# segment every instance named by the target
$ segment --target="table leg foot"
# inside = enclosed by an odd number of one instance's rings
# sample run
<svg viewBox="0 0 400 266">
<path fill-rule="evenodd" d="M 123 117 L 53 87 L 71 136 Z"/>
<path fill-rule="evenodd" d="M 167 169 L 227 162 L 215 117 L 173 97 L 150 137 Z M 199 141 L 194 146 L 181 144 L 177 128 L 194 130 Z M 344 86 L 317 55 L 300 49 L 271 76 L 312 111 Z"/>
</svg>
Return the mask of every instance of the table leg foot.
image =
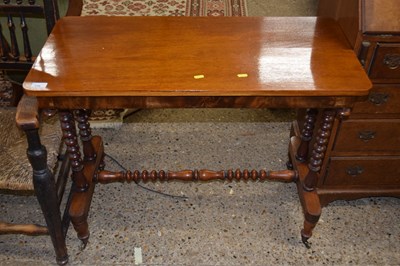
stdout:
<svg viewBox="0 0 400 266">
<path fill-rule="evenodd" d="M 68 263 L 68 256 L 64 258 L 57 258 L 56 261 L 58 265 L 67 265 Z"/>
<path fill-rule="evenodd" d="M 310 237 L 311 239 L 312 233 L 312 231 L 316 225 L 319 219 L 319 216 L 311 218 L 314 220 L 313 222 L 307 221 L 307 217 L 306 220 L 304 222 L 304 227 L 301 231 L 301 237 L 302 241 L 306 248 L 311 248 L 311 243 L 308 241 Z"/>
<path fill-rule="evenodd" d="M 85 249 L 88 243 L 89 237 L 88 237 L 84 239 L 80 239 L 81 241 L 81 245 L 79 246 L 79 250 L 82 251 Z"/>
<path fill-rule="evenodd" d="M 86 246 L 88 242 L 90 234 L 89 229 L 87 218 L 87 215 L 85 215 L 81 217 L 77 216 L 71 218 L 71 221 L 79 239 L 81 241 L 80 250 L 83 250 Z"/>
<path fill-rule="evenodd" d="M 311 248 L 311 244 L 312 243 L 308 242 L 309 237 L 308 237 L 303 234 L 303 229 L 301 232 L 301 238 L 303 243 L 307 249 L 310 249 Z"/>
</svg>

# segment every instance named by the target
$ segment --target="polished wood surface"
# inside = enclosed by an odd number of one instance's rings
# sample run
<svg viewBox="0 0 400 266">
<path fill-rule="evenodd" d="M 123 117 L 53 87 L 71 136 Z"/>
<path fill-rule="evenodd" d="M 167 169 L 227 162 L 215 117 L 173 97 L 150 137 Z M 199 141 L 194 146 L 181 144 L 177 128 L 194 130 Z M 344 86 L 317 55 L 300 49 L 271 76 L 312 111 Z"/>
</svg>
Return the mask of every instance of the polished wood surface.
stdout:
<svg viewBox="0 0 400 266">
<path fill-rule="evenodd" d="M 23 130 L 27 130 L 38 129 L 39 127 L 38 101 L 35 97 L 31 97 L 24 95 L 21 99 L 16 114 L 16 122 L 19 127 Z"/>
<path fill-rule="evenodd" d="M 307 18 L 265 18 L 259 17 L 241 18 L 131 17 L 68 17 L 60 20 L 37 59 L 24 84 L 25 91 L 29 95 L 44 97 L 61 96 L 182 96 L 353 96 L 366 95 L 371 85 L 365 74 L 360 71 L 361 67 L 335 22 L 329 19 Z"/>
<path fill-rule="evenodd" d="M 362 0 L 362 13 L 364 13 L 364 16 L 362 16 L 362 26 L 363 32 L 388 33 L 398 33 L 400 30 L 400 21 L 399 17 L 400 11 L 400 2 L 397 0 L 373 0 L 375 1 L 367 0 Z"/>
<path fill-rule="evenodd" d="M 3 234 L 22 234 L 34 236 L 39 235 L 47 235 L 48 231 L 47 227 L 34 224 L 15 224 L 3 222 L 0 221 L 0 235 Z"/>
<path fill-rule="evenodd" d="M 171 181 L 175 180 L 184 181 L 214 181 L 212 180 L 233 181 L 263 181 L 267 180 L 272 181 L 289 182 L 293 182 L 297 180 L 297 173 L 292 170 L 271 171 L 261 170 L 251 170 L 246 169 L 242 171 L 239 169 L 235 170 L 217 171 L 204 169 L 200 170 L 184 170 L 175 172 L 171 171 L 163 171 L 165 170 L 158 171 L 154 170 L 150 171 L 145 170 L 141 171 L 137 170 L 133 171 L 119 172 L 113 172 L 105 170 L 99 172 L 96 177 L 96 182 L 104 184 L 115 182 L 126 182 L 128 183 L 133 182 L 137 183 L 141 181 L 145 182 L 152 181 L 152 182 L 159 181 Z"/>
<path fill-rule="evenodd" d="M 338 22 L 342 29 L 351 46 L 354 47 L 361 26 L 360 21 L 359 13 L 361 5 L 359 0 L 319 0 L 318 13 L 318 17 L 325 17 L 334 18 Z"/>
</svg>

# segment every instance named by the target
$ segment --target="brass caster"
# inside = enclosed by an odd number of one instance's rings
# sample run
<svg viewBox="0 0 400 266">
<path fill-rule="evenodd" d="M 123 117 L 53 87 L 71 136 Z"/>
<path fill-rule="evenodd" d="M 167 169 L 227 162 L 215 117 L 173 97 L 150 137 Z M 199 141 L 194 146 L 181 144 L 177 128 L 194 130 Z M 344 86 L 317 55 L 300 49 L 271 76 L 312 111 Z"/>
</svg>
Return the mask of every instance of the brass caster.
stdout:
<svg viewBox="0 0 400 266">
<path fill-rule="evenodd" d="M 58 265 L 66 265 L 68 262 L 68 256 L 63 257 L 65 258 L 57 258 L 56 261 Z"/>
<path fill-rule="evenodd" d="M 85 249 L 88 243 L 89 238 L 88 237 L 84 239 L 80 239 L 81 241 L 81 243 L 79 247 L 79 250 L 82 251 Z"/>
<path fill-rule="evenodd" d="M 302 235 L 302 241 L 306 248 L 309 249 L 311 248 L 311 244 L 312 243 L 308 242 L 309 237 L 306 237 Z"/>
</svg>

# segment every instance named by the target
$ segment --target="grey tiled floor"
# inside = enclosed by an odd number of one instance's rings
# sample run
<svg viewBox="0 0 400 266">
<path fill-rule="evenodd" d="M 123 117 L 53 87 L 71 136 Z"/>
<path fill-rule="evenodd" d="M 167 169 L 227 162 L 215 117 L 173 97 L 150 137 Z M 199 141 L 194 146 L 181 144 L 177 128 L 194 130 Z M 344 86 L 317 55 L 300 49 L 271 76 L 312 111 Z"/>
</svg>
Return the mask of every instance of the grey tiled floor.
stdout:
<svg viewBox="0 0 400 266">
<path fill-rule="evenodd" d="M 84 251 L 79 250 L 79 243 L 71 227 L 67 241 L 71 265 L 134 265 L 135 248 L 141 248 L 144 265 L 315 265 L 400 265 L 399 199 L 369 198 L 349 202 L 338 201 L 323 209 L 322 217 L 314 232 L 312 249 L 307 249 L 302 245 L 299 233 L 303 220 L 302 212 L 294 184 L 268 183 L 185 183 L 168 183 L 146 184 L 150 188 L 173 195 L 188 196 L 186 200 L 164 196 L 144 190 L 133 184 L 127 185 L 115 184 L 97 186 L 89 219 L 91 233 L 90 242 Z M 131 169 L 159 169 L 208 168 L 212 169 L 245 168 L 281 169 L 285 167 L 288 133 L 293 112 L 282 110 L 172 110 L 141 111 L 129 117 L 121 129 L 95 130 L 104 137 L 106 152 Z M 48 237 L 0 236 L 0 265 L 46 265 L 54 262 L 54 254 Z M 249 15 L 269 15 L 274 10 L 274 15 L 311 15 L 315 13 L 315 0 L 289 1 L 259 1 L 249 0 Z M 44 223 L 34 197 L 16 197 L 1 194 L 0 214 L 7 219 L 13 217 L 15 222 L 28 221 Z M 108 167 L 118 169 L 111 161 L 107 160 Z"/>
</svg>

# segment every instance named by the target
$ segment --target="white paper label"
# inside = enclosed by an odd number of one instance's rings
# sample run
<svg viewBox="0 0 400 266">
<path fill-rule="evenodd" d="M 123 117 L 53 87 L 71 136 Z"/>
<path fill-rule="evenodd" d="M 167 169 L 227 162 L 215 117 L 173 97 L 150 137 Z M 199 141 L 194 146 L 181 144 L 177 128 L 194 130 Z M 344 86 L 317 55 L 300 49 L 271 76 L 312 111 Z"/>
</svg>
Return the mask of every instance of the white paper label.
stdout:
<svg viewBox="0 0 400 266">
<path fill-rule="evenodd" d="M 46 88 L 48 83 L 44 82 L 34 82 L 31 84 L 31 88 L 36 89 L 44 89 Z"/>
</svg>

